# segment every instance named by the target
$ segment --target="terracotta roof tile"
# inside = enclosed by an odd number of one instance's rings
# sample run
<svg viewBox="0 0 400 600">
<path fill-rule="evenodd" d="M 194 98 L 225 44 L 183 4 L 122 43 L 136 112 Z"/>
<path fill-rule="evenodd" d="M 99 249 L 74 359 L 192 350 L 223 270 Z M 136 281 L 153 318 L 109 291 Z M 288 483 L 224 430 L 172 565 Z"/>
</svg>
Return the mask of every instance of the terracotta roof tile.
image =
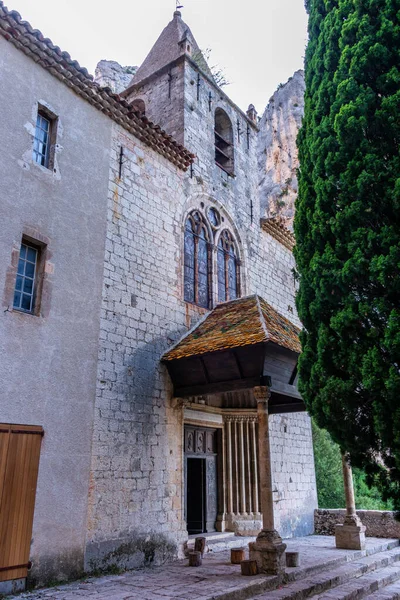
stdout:
<svg viewBox="0 0 400 600">
<path fill-rule="evenodd" d="M 192 330 L 185 335 L 173 348 L 163 355 L 162 360 L 167 361 L 223 350 L 262 343 L 273 342 L 295 352 L 300 353 L 299 329 L 287 319 L 281 315 L 259 296 L 255 295 L 220 304 L 215 308 Z"/>
<path fill-rule="evenodd" d="M 261 218 L 261 225 L 262 229 L 268 233 L 288 249 L 291 251 L 293 250 L 295 243 L 295 239 L 294 235 L 286 226 L 283 220 L 278 217 L 273 217 L 269 218 Z"/>
<path fill-rule="evenodd" d="M 0 34 L 8 41 L 73 90 L 96 108 L 108 116 L 157 152 L 165 157 L 182 170 L 186 170 L 196 157 L 159 127 L 143 117 L 124 100 L 108 88 L 101 88 L 93 80 L 86 69 L 82 67 L 65 52 L 55 45 L 38 30 L 32 28 L 30 24 L 22 19 L 18 12 L 8 10 L 0 0 Z"/>
</svg>

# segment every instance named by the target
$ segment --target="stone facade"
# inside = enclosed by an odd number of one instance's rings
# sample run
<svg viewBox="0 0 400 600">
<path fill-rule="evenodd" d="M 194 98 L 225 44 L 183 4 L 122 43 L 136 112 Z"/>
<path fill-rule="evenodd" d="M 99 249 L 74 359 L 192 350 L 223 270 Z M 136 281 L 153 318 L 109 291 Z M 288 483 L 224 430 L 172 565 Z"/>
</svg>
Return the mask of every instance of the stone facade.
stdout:
<svg viewBox="0 0 400 600">
<path fill-rule="evenodd" d="M 196 208 L 206 219 L 212 207 L 221 217 L 211 245 L 215 268 L 216 247 L 221 232 L 227 228 L 235 240 L 240 261 L 240 295 L 258 294 L 283 315 L 300 326 L 294 303 L 293 257 L 289 249 L 260 227 L 259 176 L 257 168 L 258 130 L 253 120 L 240 110 L 186 54 L 132 88 L 126 96 L 128 102 L 144 100 L 147 115 L 197 156 L 186 172 L 117 121 L 102 114 L 0 37 L 3 103 L 7 110 L 8 136 L 16 146 L 0 156 L 8 173 L 4 188 L 7 226 L 2 233 L 2 266 L 11 264 L 26 227 L 49 240 L 48 301 L 40 318 L 9 310 L 15 277 L 3 272 L 6 302 L 3 319 L 6 360 L 3 364 L 6 398 L 2 411 L 4 422 L 41 424 L 45 429 L 36 505 L 32 551 L 34 579 L 68 578 L 84 570 L 159 564 L 180 555 L 188 535 L 185 514 L 185 458 L 183 448 L 184 424 L 200 424 L 222 431 L 226 412 L 197 397 L 184 403 L 173 397 L 172 383 L 160 359 L 163 353 L 206 314 L 207 310 L 183 300 L 184 229 L 187 215 Z M 284 537 L 312 533 L 316 493 L 310 422 L 306 413 L 270 416 L 272 468 L 277 526 Z M 46 173 L 31 161 L 31 138 L 38 101 L 49 105 L 59 117 L 60 128 L 54 173 Z M 215 163 L 215 110 L 221 110 L 232 126 L 233 170 L 227 172 Z M 219 525 L 243 533 L 259 526 L 260 516 L 255 509 L 247 510 L 239 505 L 236 521 Z M 213 304 L 217 298 L 217 272 L 214 267 L 212 279 Z M 24 90 L 23 99 L 16 94 L 15 76 Z"/>
<path fill-rule="evenodd" d="M 114 131 L 109 197 L 109 210 L 98 384 L 94 433 L 94 455 L 89 522 L 90 536 L 86 564 L 100 566 L 117 559 L 114 549 L 118 548 L 118 564 L 140 564 L 146 560 L 146 548 L 152 546 L 151 560 L 160 561 L 178 554 L 186 535 L 182 446 L 183 409 L 173 402 L 169 378 L 159 362 L 161 353 L 201 318 L 205 311 L 183 300 L 183 234 L 186 215 L 195 208 L 205 215 L 212 206 L 218 210 L 225 226 L 232 232 L 240 249 L 242 295 L 259 293 L 286 317 L 299 324 L 294 305 L 295 284 L 292 272 L 294 261 L 291 252 L 260 228 L 260 206 L 258 201 L 257 130 L 254 124 L 186 55 L 175 62 L 128 90 L 127 101 L 144 100 L 148 117 L 157 122 L 196 155 L 194 166 L 179 178 L 157 157 L 142 153 L 134 139 L 129 140 Z M 277 519 L 284 535 L 289 536 L 312 533 L 316 495 L 310 422 L 306 415 L 271 416 L 273 461 Z M 215 164 L 214 118 L 216 108 L 222 109 L 231 120 L 234 137 L 234 178 Z M 117 156 L 121 144 L 126 158 L 121 181 L 117 177 Z M 136 553 L 132 563 L 128 539 L 145 549 Z M 242 518 L 243 534 L 252 526 L 252 515 Z M 205 406 L 199 418 L 207 424 L 208 410 Z M 115 483 L 123 479 L 123 488 Z"/>
<path fill-rule="evenodd" d="M 1 178 L 0 213 L 3 225 L 0 232 L 0 274 L 2 305 L 0 324 L 0 376 L 1 382 L 0 405 L 1 422 L 43 426 L 45 432 L 42 444 L 31 549 L 32 579 L 42 581 L 79 574 L 82 570 L 85 543 L 92 428 L 97 365 L 97 350 L 100 327 L 100 309 L 106 225 L 106 195 L 112 122 L 0 36 L 0 101 L 2 116 L 2 139 L 8 141 L 0 147 Z M 42 246 L 44 275 L 39 314 L 33 315 L 13 310 L 15 280 L 21 242 L 24 236 Z M 39 105 L 44 106 L 58 118 L 54 167 L 52 171 L 32 161 L 32 142 Z"/>
<path fill-rule="evenodd" d="M 183 414 L 172 405 L 170 385 L 159 361 L 162 353 L 175 338 L 178 325 L 185 327 L 186 313 L 181 297 L 181 274 L 177 257 L 181 235 L 182 175 L 164 159 L 115 126 L 112 143 L 105 259 L 99 347 L 98 378 L 95 406 L 92 471 L 89 502 L 87 568 L 102 566 L 104 560 L 111 562 L 126 559 L 126 566 L 138 566 L 144 562 L 158 563 L 177 554 L 177 542 L 185 540 L 184 525 L 182 521 L 181 488 L 182 458 L 179 453 L 179 432 Z M 124 148 L 125 162 L 120 180 L 118 159 L 121 144 Z"/>
</svg>

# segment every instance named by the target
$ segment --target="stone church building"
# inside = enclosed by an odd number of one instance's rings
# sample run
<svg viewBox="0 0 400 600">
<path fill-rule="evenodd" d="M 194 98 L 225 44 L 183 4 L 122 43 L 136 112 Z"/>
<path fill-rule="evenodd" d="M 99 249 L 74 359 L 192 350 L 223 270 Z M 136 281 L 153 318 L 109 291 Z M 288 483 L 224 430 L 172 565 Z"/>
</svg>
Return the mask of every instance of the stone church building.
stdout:
<svg viewBox="0 0 400 600">
<path fill-rule="evenodd" d="M 189 534 L 232 531 L 241 536 L 256 536 L 262 527 L 265 493 L 269 494 L 274 525 L 283 538 L 313 533 L 313 513 L 317 504 L 310 421 L 296 386 L 299 323 L 294 303 L 293 236 L 279 219 L 269 217 L 259 198 L 258 121 L 253 106 L 244 114 L 216 83 L 192 33 L 177 10 L 124 91 L 119 94 L 101 86 L 73 59 L 0 2 L 0 102 L 2 113 L 0 208 L 0 281 L 2 304 L 0 323 L 0 530 L 0 582 L 23 582 L 27 576 L 36 583 L 78 576 L 84 571 L 155 564 L 182 556 Z M 267 463 L 260 445 L 258 393 L 267 390 L 269 437 Z"/>
</svg>

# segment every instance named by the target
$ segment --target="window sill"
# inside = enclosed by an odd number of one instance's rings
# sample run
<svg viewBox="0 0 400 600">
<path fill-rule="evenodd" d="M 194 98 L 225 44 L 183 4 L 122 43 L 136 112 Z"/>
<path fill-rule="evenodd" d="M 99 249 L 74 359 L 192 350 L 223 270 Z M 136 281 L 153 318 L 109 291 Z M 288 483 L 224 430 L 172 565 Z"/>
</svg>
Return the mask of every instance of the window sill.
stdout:
<svg viewBox="0 0 400 600">
<path fill-rule="evenodd" d="M 208 312 L 212 310 L 211 308 L 202 306 L 190 301 L 186 300 L 184 300 L 185 305 L 189 307 L 191 307 L 197 311 L 203 312 L 204 313 Z"/>
<path fill-rule="evenodd" d="M 8 311 L 11 312 L 19 314 L 26 315 L 27 315 L 35 317 L 40 316 L 35 313 L 35 312 L 23 310 L 18 308 L 13 307 Z"/>
<path fill-rule="evenodd" d="M 56 168 L 50 167 L 46 167 L 37 162 L 33 160 L 31 160 L 31 165 L 35 168 L 39 169 L 39 171 L 43 173 L 47 176 L 53 175 L 53 176 L 57 174 L 57 172 Z"/>
</svg>

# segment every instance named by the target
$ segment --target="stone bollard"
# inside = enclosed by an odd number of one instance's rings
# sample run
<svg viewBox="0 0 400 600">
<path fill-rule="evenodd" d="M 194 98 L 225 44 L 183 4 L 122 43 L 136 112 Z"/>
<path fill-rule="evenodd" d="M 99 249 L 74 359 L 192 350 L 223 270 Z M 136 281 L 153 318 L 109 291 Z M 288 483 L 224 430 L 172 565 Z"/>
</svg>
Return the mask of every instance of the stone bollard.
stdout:
<svg viewBox="0 0 400 600">
<path fill-rule="evenodd" d="M 197 551 L 193 551 L 189 553 L 189 566 L 194 567 L 198 567 L 202 565 L 202 559 L 201 552 Z"/>
<path fill-rule="evenodd" d="M 196 537 L 195 540 L 194 551 L 199 551 L 201 554 L 202 559 L 204 556 L 206 545 L 206 538 L 204 537 Z"/>
<path fill-rule="evenodd" d="M 241 574 L 245 576 L 250 576 L 257 575 L 258 573 L 257 561 L 255 560 L 244 560 L 240 562 L 241 566 Z"/>
<path fill-rule="evenodd" d="M 286 566 L 289 567 L 298 567 L 300 564 L 300 560 L 299 553 L 297 552 L 286 552 Z"/>
<path fill-rule="evenodd" d="M 241 564 L 241 562 L 245 560 L 245 549 L 243 548 L 232 548 L 231 551 L 231 563 L 234 564 Z"/>
</svg>

